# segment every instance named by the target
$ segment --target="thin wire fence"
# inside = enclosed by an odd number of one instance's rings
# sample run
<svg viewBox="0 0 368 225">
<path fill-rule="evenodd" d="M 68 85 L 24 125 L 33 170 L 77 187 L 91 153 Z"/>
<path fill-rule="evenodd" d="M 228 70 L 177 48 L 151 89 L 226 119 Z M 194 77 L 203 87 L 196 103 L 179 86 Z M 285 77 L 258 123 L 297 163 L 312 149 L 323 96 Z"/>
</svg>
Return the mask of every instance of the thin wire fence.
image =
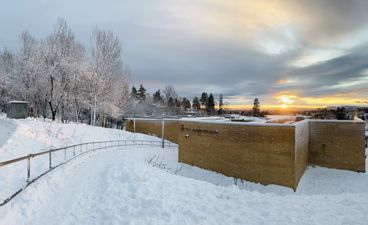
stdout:
<svg viewBox="0 0 368 225">
<path fill-rule="evenodd" d="M 4 169 L 6 167 L 14 165 L 18 167 L 18 168 L 24 166 L 25 176 L 25 180 L 24 180 L 21 188 L 19 189 L 9 197 L 5 198 L 0 204 L 0 207 L 4 205 L 12 199 L 23 190 L 32 183 L 47 173 L 58 167 L 79 156 L 93 151 L 110 148 L 116 147 L 127 146 L 152 146 L 174 148 L 178 146 L 178 145 L 168 141 L 165 141 L 163 146 L 161 141 L 139 140 L 114 140 L 110 141 L 105 141 L 82 143 L 74 145 L 53 149 L 48 150 L 30 154 L 24 156 L 1 162 L 0 163 L 0 169 Z M 37 167 L 32 170 L 32 165 L 34 161 L 36 161 Z M 19 186 L 22 182 L 16 181 Z M 47 165 L 45 165 L 45 159 L 47 159 Z M 20 163 L 22 162 L 26 162 L 25 165 Z M 24 175 L 19 175 L 19 177 L 24 177 Z M 42 160 L 43 162 L 38 161 Z M 41 166 L 41 162 L 43 165 Z"/>
</svg>

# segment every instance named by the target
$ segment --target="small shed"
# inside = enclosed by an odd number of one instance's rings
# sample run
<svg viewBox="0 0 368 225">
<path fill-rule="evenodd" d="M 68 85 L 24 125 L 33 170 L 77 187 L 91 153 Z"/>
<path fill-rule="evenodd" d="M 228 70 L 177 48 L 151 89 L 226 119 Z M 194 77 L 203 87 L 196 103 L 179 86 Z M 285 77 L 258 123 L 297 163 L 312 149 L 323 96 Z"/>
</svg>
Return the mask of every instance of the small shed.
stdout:
<svg viewBox="0 0 368 225">
<path fill-rule="evenodd" d="M 6 113 L 7 111 L 7 117 L 10 118 L 18 119 L 25 118 L 28 116 L 28 102 L 22 101 L 11 101 L 7 103 L 7 108 Z"/>
</svg>

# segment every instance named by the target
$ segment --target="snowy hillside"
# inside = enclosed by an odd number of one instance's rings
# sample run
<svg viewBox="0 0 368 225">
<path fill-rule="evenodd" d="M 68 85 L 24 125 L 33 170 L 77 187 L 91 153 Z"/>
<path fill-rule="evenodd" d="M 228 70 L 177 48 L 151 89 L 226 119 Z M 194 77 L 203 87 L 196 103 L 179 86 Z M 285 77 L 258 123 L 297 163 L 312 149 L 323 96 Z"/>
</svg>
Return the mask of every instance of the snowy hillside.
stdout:
<svg viewBox="0 0 368 225">
<path fill-rule="evenodd" d="M 295 194 L 291 189 L 275 185 L 265 186 L 232 178 L 177 162 L 178 153 L 177 149 L 163 149 L 155 147 L 131 146 L 104 150 L 82 156 L 51 172 L 37 181 L 6 205 L 0 208 L 0 225 L 25 224 L 29 225 L 56 224 L 155 224 L 159 225 L 168 224 L 320 224 L 328 225 L 347 224 L 368 224 L 368 174 L 314 167 L 308 167 Z M 67 125 L 33 120 L 16 120 L 0 119 L 0 161 L 40 149 L 80 142 L 132 138 L 153 140 L 153 137 L 116 130 L 72 124 Z M 6 181 L 15 175 L 24 174 L 24 169 L 7 174 L 1 173 L 0 185 L 2 189 Z"/>
<path fill-rule="evenodd" d="M 0 162 L 27 155 L 31 153 L 35 153 L 54 148 L 66 146 L 81 143 L 97 141 L 120 140 L 160 140 L 158 138 L 141 134 L 136 134 L 120 130 L 96 127 L 83 124 L 64 124 L 55 122 L 39 120 L 29 118 L 20 120 L 7 119 L 4 114 L 0 114 Z M 17 190 L 23 186 L 26 179 L 26 161 L 17 163 L 0 168 L 0 203 Z M 31 178 L 42 173 L 48 169 L 48 155 L 32 159 L 31 166 Z"/>
<path fill-rule="evenodd" d="M 140 134 L 135 134 L 115 129 L 95 127 L 83 124 L 65 124 L 49 121 L 45 122 L 41 119 L 33 119 L 29 118 L 20 120 L 6 119 L 3 113 L 0 117 L 0 160 L 2 161 L 43 150 L 47 150 L 51 148 L 55 148 L 75 144 L 86 142 L 111 140 L 130 139 L 142 139 L 159 140 L 156 138 Z"/>
</svg>

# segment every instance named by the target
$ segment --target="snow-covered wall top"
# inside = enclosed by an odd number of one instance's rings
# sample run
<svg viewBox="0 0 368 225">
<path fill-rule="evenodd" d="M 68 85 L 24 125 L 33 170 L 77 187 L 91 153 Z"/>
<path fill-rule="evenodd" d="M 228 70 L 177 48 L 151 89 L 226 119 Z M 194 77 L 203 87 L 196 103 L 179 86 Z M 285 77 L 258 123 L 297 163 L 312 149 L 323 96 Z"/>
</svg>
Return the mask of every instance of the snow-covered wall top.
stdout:
<svg viewBox="0 0 368 225">
<path fill-rule="evenodd" d="M 220 124 L 224 124 L 232 126 L 276 126 L 291 127 L 295 125 L 291 124 L 273 123 L 255 122 L 239 122 L 227 121 L 209 120 L 181 120 L 184 121 L 199 123 L 203 123 Z"/>
<path fill-rule="evenodd" d="M 244 117 L 244 120 L 248 119 L 254 121 L 250 122 L 238 122 L 232 121 L 229 119 L 221 117 L 188 117 L 184 118 L 176 119 L 168 118 L 164 118 L 165 121 L 171 121 L 186 122 L 207 123 L 216 124 L 220 124 L 248 126 L 293 126 L 292 124 L 274 123 L 266 123 L 266 119 L 257 118 L 253 117 Z M 150 121 L 160 121 L 163 119 L 157 118 L 127 118 L 127 120 L 131 120 Z"/>
<path fill-rule="evenodd" d="M 221 117 L 187 117 L 178 119 L 172 118 L 164 118 L 165 121 L 191 122 L 202 123 L 221 124 L 247 126 L 297 126 L 298 124 L 302 124 L 309 121 L 323 123 L 365 123 L 364 121 L 356 117 L 354 120 L 330 120 L 310 119 L 297 116 L 282 116 L 278 117 L 276 116 L 269 120 L 258 118 L 251 122 L 244 122 L 232 121 L 229 119 Z M 154 121 L 160 121 L 163 119 L 157 118 L 127 118 L 127 120 L 131 120 Z M 281 119 L 286 121 L 284 122 L 276 122 Z M 252 119 L 256 117 L 246 117 Z M 298 121 L 298 119 L 302 119 L 303 120 Z"/>
<path fill-rule="evenodd" d="M 365 123 L 364 121 L 359 119 L 360 120 L 326 120 L 310 119 L 312 120 L 308 120 L 312 122 L 323 123 Z"/>
</svg>

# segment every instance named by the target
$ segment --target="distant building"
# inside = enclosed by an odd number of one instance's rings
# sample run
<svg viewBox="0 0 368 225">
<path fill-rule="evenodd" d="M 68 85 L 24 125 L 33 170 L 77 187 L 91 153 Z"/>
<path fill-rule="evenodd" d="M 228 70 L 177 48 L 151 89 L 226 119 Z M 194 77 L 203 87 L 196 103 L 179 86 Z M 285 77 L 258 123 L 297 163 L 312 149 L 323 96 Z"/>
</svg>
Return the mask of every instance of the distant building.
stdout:
<svg viewBox="0 0 368 225">
<path fill-rule="evenodd" d="M 22 101 L 11 101 L 7 103 L 7 117 L 10 118 L 18 119 L 25 118 L 28 116 L 28 102 Z"/>
<path fill-rule="evenodd" d="M 200 114 L 200 113 L 197 109 L 191 108 L 193 109 L 189 109 L 185 110 L 184 114 L 187 116 L 196 116 Z"/>
</svg>

